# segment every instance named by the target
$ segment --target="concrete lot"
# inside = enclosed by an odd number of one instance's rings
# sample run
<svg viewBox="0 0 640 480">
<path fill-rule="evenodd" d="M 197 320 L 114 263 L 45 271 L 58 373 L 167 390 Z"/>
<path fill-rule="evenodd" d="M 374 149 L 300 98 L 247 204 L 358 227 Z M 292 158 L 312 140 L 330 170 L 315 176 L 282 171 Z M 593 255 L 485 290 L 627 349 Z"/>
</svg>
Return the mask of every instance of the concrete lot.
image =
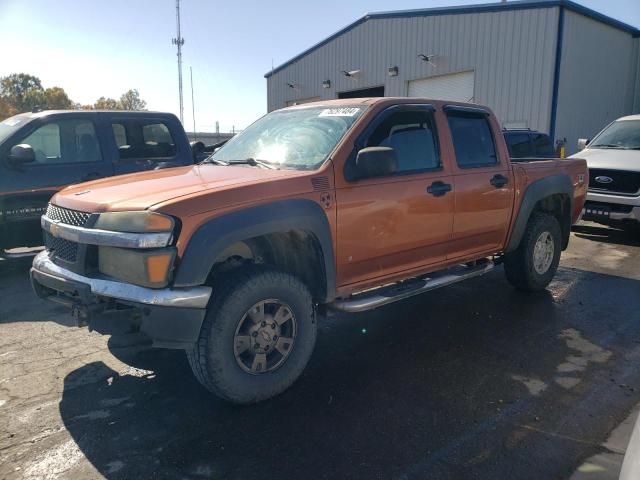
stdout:
<svg viewBox="0 0 640 480">
<path fill-rule="evenodd" d="M 512 290 L 501 271 L 366 314 L 339 316 L 322 321 L 317 349 L 308 368 L 292 389 L 276 399 L 249 408 L 229 405 L 208 395 L 194 380 L 182 352 L 147 349 L 136 335 L 120 333 L 110 337 L 73 327 L 65 309 L 35 299 L 27 279 L 29 262 L 0 262 L 0 479 L 70 478 L 304 479 L 367 479 L 478 478 L 541 479 L 568 478 L 584 460 L 606 450 L 602 444 L 640 400 L 640 237 L 589 224 L 576 227 L 556 279 L 545 292 L 529 296 Z M 579 478 L 600 478 L 618 468 L 615 462 L 608 469 Z"/>
</svg>

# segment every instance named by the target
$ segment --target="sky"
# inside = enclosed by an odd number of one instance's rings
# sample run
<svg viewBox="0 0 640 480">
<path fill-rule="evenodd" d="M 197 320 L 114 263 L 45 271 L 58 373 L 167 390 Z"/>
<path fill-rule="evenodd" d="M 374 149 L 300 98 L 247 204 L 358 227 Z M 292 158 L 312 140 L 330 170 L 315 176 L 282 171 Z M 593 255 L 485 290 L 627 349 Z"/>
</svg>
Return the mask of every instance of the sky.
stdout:
<svg viewBox="0 0 640 480">
<path fill-rule="evenodd" d="M 176 35 L 175 0 L 0 0 L 0 30 L 4 39 L 0 51 L 0 76 L 22 72 L 40 77 L 45 88 L 56 86 L 63 87 L 73 101 L 88 105 L 101 96 L 116 98 L 129 89 L 136 88 L 151 110 L 179 112 L 176 48 L 171 41 Z M 214 131 L 217 120 L 221 131 L 241 129 L 266 112 L 267 98 L 265 73 L 369 12 L 483 3 L 478 0 L 235 0 L 181 0 L 182 36 L 185 40 L 183 51 L 184 120 L 186 130 L 193 130 L 192 106 L 189 68 L 193 69 L 196 127 L 197 131 Z M 578 0 L 582 5 L 640 28 L 640 0 Z"/>
</svg>

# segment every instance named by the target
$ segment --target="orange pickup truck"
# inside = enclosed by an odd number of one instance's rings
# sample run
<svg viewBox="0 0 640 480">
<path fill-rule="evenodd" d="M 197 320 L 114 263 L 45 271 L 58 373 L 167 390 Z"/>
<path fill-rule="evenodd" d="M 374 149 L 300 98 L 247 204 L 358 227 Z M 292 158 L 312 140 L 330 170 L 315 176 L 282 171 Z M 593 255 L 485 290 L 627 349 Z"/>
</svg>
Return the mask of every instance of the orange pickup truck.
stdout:
<svg viewBox="0 0 640 480">
<path fill-rule="evenodd" d="M 533 292 L 545 288 L 556 272 L 561 252 L 568 246 L 570 229 L 582 210 L 589 181 L 585 160 L 525 159 L 510 161 L 499 124 L 490 109 L 477 105 L 409 98 L 376 98 L 327 101 L 286 108 L 262 117 L 199 165 L 116 177 L 69 187 L 55 195 L 41 221 L 48 249 L 35 258 L 30 278 L 38 296 L 69 305 L 82 326 L 104 311 L 129 309 L 133 322 L 159 346 L 185 349 L 195 376 L 209 391 L 236 403 L 253 403 L 273 396 L 287 389 L 303 371 L 315 345 L 318 314 L 330 309 L 357 313 L 488 272 L 503 263 L 507 278 L 516 288 Z"/>
</svg>

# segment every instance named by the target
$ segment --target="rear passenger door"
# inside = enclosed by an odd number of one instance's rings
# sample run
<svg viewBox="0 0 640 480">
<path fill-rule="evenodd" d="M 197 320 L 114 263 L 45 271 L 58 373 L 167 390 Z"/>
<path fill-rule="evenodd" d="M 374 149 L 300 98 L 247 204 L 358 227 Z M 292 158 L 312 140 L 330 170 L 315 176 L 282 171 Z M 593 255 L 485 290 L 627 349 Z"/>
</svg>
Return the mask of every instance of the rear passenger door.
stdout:
<svg viewBox="0 0 640 480">
<path fill-rule="evenodd" d="M 497 250 L 502 246 L 507 234 L 510 221 L 513 198 L 513 180 L 507 154 L 498 148 L 497 135 L 502 135 L 497 124 L 491 124 L 489 113 L 478 108 L 447 106 L 445 111 L 455 155 L 454 177 L 455 189 L 455 205 L 451 251 L 448 258 L 454 258 L 472 254 Z"/>
<path fill-rule="evenodd" d="M 132 117 L 112 118 L 111 124 L 115 145 L 116 157 L 114 161 L 116 174 L 122 174 L 184 165 L 184 152 L 179 152 L 175 137 L 172 132 L 171 123 L 167 120 L 162 118 L 130 116 Z"/>
</svg>

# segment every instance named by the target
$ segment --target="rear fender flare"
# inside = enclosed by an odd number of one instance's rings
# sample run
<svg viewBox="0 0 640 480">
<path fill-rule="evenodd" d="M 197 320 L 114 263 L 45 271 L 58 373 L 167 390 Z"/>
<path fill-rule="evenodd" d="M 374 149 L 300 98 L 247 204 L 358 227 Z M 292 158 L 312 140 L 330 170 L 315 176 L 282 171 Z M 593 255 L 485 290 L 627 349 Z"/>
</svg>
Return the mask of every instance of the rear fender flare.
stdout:
<svg viewBox="0 0 640 480">
<path fill-rule="evenodd" d="M 322 207 L 312 200 L 292 199 L 273 202 L 240 210 L 211 219 L 198 228 L 189 241 L 176 272 L 174 283 L 175 287 L 195 286 L 204 284 L 216 260 L 225 249 L 238 242 L 263 235 L 294 230 L 303 230 L 313 235 L 320 245 L 324 267 L 325 285 L 325 295 L 324 302 L 332 301 L 335 296 L 335 265 L 331 229 L 326 215 Z"/>
<path fill-rule="evenodd" d="M 527 225 L 529 219 L 537 203 L 541 200 L 552 195 L 559 194 L 566 195 L 569 200 L 569 216 L 573 209 L 573 186 L 569 177 L 563 174 L 559 174 L 539 179 L 533 182 L 526 188 L 514 226 L 505 252 L 510 252 L 516 249 L 519 245 Z M 564 235 L 568 237 L 570 225 L 566 228 L 561 225 Z M 563 248 L 565 248 L 568 242 L 568 238 L 563 238 Z"/>
</svg>

